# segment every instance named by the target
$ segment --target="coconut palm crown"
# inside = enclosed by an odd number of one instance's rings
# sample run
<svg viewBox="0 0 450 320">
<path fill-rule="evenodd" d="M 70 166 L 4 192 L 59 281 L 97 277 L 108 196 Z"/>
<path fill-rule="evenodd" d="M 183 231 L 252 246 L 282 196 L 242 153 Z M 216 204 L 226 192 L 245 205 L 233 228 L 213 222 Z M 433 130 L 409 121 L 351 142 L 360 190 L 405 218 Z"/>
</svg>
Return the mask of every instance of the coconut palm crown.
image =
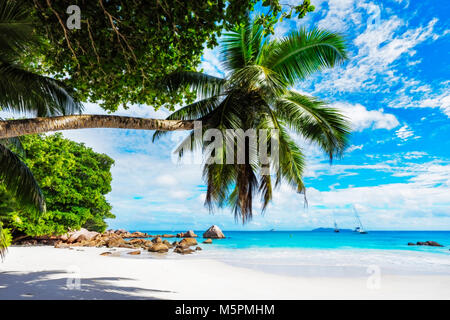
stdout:
<svg viewBox="0 0 450 320">
<path fill-rule="evenodd" d="M 349 122 L 339 111 L 316 98 L 299 93 L 291 88 L 297 83 L 315 72 L 343 63 L 346 59 L 345 43 L 343 37 L 337 34 L 317 29 L 308 30 L 300 29 L 280 39 L 273 39 L 264 35 L 262 27 L 250 21 L 225 34 L 221 49 L 221 57 L 227 78 L 221 78 L 194 71 L 179 71 L 168 76 L 163 84 L 169 91 L 189 88 L 197 93 L 198 101 L 183 107 L 172 113 L 167 119 L 194 120 L 202 121 L 202 129 L 215 128 L 221 130 L 225 139 L 229 139 L 225 130 L 230 129 L 266 129 L 267 137 L 258 134 L 258 143 L 270 143 L 269 137 L 277 130 L 279 150 L 279 170 L 273 171 L 268 175 L 261 172 L 268 169 L 257 157 L 247 140 L 245 146 L 245 164 L 212 163 L 208 160 L 217 155 L 206 152 L 208 143 L 204 144 L 192 132 L 181 145 L 185 145 L 189 141 L 192 150 L 203 145 L 204 161 L 203 174 L 207 187 L 205 204 L 211 211 L 216 207 L 231 206 L 236 218 L 241 218 L 243 223 L 252 218 L 252 201 L 255 196 L 261 196 L 263 213 L 272 198 L 273 186 L 278 186 L 282 181 L 286 182 L 297 191 L 304 194 L 305 186 L 302 178 L 305 167 L 305 158 L 301 148 L 292 135 L 293 133 L 316 145 L 326 153 L 330 160 L 341 156 L 347 144 L 349 133 Z M 223 147 L 218 151 L 225 160 L 227 156 L 227 148 Z M 156 131 L 153 140 L 163 135 L 164 131 Z M 273 162 L 269 168 L 275 168 Z M 180 156 L 184 155 L 180 148 Z"/>
</svg>

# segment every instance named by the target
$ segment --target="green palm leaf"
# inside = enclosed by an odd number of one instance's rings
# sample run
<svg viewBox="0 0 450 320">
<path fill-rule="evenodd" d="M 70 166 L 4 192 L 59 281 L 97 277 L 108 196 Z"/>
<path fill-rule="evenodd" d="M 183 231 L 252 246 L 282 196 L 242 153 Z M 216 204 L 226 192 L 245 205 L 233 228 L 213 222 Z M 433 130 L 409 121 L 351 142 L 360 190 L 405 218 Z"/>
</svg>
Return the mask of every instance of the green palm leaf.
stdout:
<svg viewBox="0 0 450 320">
<path fill-rule="evenodd" d="M 34 209 L 40 212 L 45 212 L 45 204 L 42 192 L 30 169 L 22 162 L 18 156 L 1 143 L 0 145 L 0 181 L 4 183 L 8 191 L 12 194 L 24 205 Z"/>
<path fill-rule="evenodd" d="M 305 161 L 303 153 L 293 139 L 289 135 L 285 129 L 281 125 L 279 128 L 279 149 L 280 167 L 278 179 L 277 183 L 279 183 L 281 178 L 288 183 L 300 193 L 304 193 L 305 189 L 302 177 L 305 166 Z"/>
<path fill-rule="evenodd" d="M 221 54 L 224 60 L 224 67 L 230 71 L 239 69 L 247 65 L 247 60 L 249 56 L 248 48 L 246 46 L 246 28 L 238 27 L 233 30 L 227 33 L 222 41 L 221 46 L 222 44 Z"/>
<path fill-rule="evenodd" d="M 25 155 L 25 150 L 20 139 L 20 137 L 12 137 L 14 138 L 10 138 L 0 139 L 0 144 L 2 144 L 9 149 L 13 149 L 16 154 L 23 158 L 26 154 Z"/>
<path fill-rule="evenodd" d="M 218 95 L 223 91 L 226 81 L 223 79 L 205 74 L 200 72 L 188 71 L 178 71 L 180 72 L 175 72 L 165 77 L 162 81 L 162 86 L 170 92 L 175 92 L 181 89 L 189 89 L 196 93 L 198 98 L 209 97 L 213 95 Z"/>
<path fill-rule="evenodd" d="M 0 60 L 0 105 L 4 111 L 28 112 L 35 113 L 39 116 L 65 115 L 79 113 L 83 110 L 83 105 L 72 97 L 63 83 L 49 77 L 38 75 L 23 69 L 17 65 Z"/>
<path fill-rule="evenodd" d="M 263 27 L 257 24 L 248 23 L 242 26 L 239 26 L 225 34 L 221 46 L 222 44 L 221 54 L 224 60 L 224 67 L 229 71 L 235 71 L 252 64 L 258 61 L 263 44 L 265 40 L 263 36 L 264 32 Z"/>
<path fill-rule="evenodd" d="M 73 91 L 67 88 L 63 83 L 52 78 L 36 74 L 24 69 L 21 65 L 20 59 L 24 52 L 32 49 L 33 46 L 38 44 L 40 40 L 35 37 L 33 33 L 33 27 L 29 11 L 29 5 L 24 1 L 19 1 L 5 0 L 0 3 L 0 106 L 1 110 L 9 111 L 34 113 L 38 116 L 43 116 L 64 115 L 78 113 L 83 110 L 83 105 L 72 97 Z"/>
<path fill-rule="evenodd" d="M 20 52 L 26 49 L 30 45 L 35 44 L 39 41 L 33 34 L 33 26 L 31 22 L 30 14 L 27 9 L 29 4 L 27 4 L 23 1 L 4 0 L 0 2 L 0 58 L 15 56 L 17 52 Z"/>
<path fill-rule="evenodd" d="M 168 120 L 199 120 L 208 115 L 216 108 L 220 100 L 220 96 L 213 96 L 213 97 L 205 99 L 198 101 L 186 106 L 179 109 L 166 118 Z M 153 142 L 162 136 L 168 133 L 167 131 L 156 130 L 152 138 Z"/>
<path fill-rule="evenodd" d="M 273 96 L 282 95 L 286 90 L 286 83 L 278 74 L 263 66 L 257 65 L 249 65 L 235 71 L 230 78 L 229 82 L 232 84 L 233 88 L 239 89 L 246 88 L 250 91 L 257 89 L 261 95 L 268 99 Z"/>
<path fill-rule="evenodd" d="M 284 38 L 264 47 L 262 51 L 265 51 L 261 64 L 281 75 L 285 81 L 292 84 L 296 81 L 305 79 L 308 76 L 317 71 L 334 66 L 341 63 L 347 59 L 344 39 L 339 35 L 326 31 L 315 29 L 308 31 L 304 29 L 292 33 Z"/>
<path fill-rule="evenodd" d="M 261 200 L 263 205 L 262 208 L 262 213 L 264 213 L 267 208 L 268 205 L 272 199 L 273 194 L 272 193 L 272 179 L 270 175 L 261 175 L 259 184 L 259 188 L 258 190 L 260 194 L 261 192 Z"/>
<path fill-rule="evenodd" d="M 308 140 L 320 146 L 329 156 L 330 160 L 337 156 L 341 156 L 347 144 L 350 131 L 350 126 L 348 120 L 339 110 L 329 107 L 325 103 L 314 98 L 305 96 L 295 92 L 291 91 L 288 94 L 278 99 L 275 105 L 277 117 L 286 123 L 289 128 L 300 134 Z"/>
</svg>

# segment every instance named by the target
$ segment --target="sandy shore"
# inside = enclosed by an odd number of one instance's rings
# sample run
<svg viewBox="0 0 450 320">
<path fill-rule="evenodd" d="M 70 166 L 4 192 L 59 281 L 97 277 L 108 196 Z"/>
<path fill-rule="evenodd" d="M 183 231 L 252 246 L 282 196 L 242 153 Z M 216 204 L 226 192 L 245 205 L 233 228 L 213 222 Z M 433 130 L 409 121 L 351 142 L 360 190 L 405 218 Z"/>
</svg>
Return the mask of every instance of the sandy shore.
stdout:
<svg viewBox="0 0 450 320">
<path fill-rule="evenodd" d="M 372 275 L 346 277 L 336 276 L 306 276 L 286 276 L 232 265 L 198 255 L 194 257 L 173 256 L 169 259 L 157 254 L 135 259 L 116 256 L 100 256 L 99 254 L 108 250 L 104 248 L 56 249 L 51 247 L 11 247 L 4 262 L 0 264 L 0 299 L 450 299 L 450 269 L 448 274 L 430 275 L 408 275 L 382 274 L 378 275 L 376 269 Z"/>
</svg>

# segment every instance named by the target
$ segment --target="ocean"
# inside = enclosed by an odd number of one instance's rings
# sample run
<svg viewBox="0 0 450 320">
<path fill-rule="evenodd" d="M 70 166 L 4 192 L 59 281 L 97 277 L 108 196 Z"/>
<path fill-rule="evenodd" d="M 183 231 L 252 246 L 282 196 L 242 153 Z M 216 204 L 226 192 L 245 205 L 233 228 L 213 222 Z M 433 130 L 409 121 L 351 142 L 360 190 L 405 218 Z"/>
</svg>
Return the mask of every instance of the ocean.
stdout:
<svg viewBox="0 0 450 320">
<path fill-rule="evenodd" d="M 422 251 L 431 253 L 450 254 L 450 231 L 370 231 L 366 234 L 361 234 L 351 231 L 342 230 L 341 232 L 337 233 L 330 231 L 224 231 L 226 238 L 222 239 L 213 240 L 215 248 L 232 249 L 267 248 L 288 248 L 311 249 L 369 249 Z M 408 242 L 419 242 L 431 241 L 435 241 L 445 246 L 443 247 L 417 246 L 408 246 Z M 167 233 L 172 234 L 180 232 L 178 231 L 143 231 L 152 234 L 162 234 Z M 201 238 L 203 231 L 197 230 L 193 231 Z"/>
<path fill-rule="evenodd" d="M 226 239 L 213 239 L 213 244 L 201 244 L 203 230 L 193 230 L 199 236 L 198 241 L 202 250 L 190 255 L 160 255 L 142 254 L 137 258 L 192 259 L 210 259 L 226 263 L 238 267 L 282 275 L 322 277 L 364 277 L 374 268 L 380 269 L 384 274 L 413 275 L 417 274 L 428 275 L 450 274 L 450 231 L 370 231 L 366 234 L 361 234 L 351 231 L 342 230 L 338 233 L 327 231 L 223 231 Z M 407 246 L 408 242 L 415 242 L 436 241 L 445 247 L 415 246 Z M 166 231 L 144 230 L 149 234 L 175 234 L 180 231 Z"/>
</svg>

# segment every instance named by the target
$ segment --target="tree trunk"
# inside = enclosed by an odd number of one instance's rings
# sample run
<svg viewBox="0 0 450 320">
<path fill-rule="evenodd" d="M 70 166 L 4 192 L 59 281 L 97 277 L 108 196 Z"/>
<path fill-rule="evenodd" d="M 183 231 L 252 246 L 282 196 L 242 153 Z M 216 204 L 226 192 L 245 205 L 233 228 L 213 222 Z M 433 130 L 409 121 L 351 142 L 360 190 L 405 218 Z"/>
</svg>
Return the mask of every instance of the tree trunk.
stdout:
<svg viewBox="0 0 450 320">
<path fill-rule="evenodd" d="M 38 118 L 24 119 L 0 121 L 0 139 L 20 136 L 30 134 L 35 134 L 53 131 L 90 128 L 116 128 L 127 129 L 171 131 L 180 130 L 192 130 L 195 122 L 187 120 L 167 120 L 106 115 L 71 115 L 69 116 L 46 117 Z"/>
</svg>

